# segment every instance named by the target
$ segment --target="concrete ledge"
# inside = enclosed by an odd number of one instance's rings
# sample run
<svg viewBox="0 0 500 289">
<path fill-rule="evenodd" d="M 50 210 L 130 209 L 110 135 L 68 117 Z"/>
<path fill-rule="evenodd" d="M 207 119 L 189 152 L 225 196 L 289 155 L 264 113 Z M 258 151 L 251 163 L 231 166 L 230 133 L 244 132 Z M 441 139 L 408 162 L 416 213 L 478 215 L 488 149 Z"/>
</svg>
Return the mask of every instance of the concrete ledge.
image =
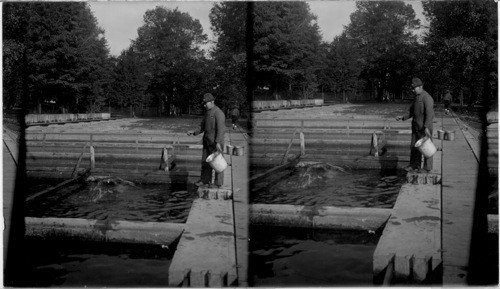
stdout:
<svg viewBox="0 0 500 289">
<path fill-rule="evenodd" d="M 224 187 L 220 188 L 211 188 L 207 186 L 200 186 L 197 191 L 198 193 L 199 198 L 205 199 L 220 200 L 225 200 L 232 199 L 233 193 L 231 189 L 225 188 Z"/>
<path fill-rule="evenodd" d="M 279 205 L 255 204 L 250 206 L 250 223 L 254 225 L 270 225 L 290 227 L 320 228 L 337 229 L 374 230 L 381 228 L 389 218 L 391 214 L 391 209 L 373 208 L 351 208 L 327 206 L 310 207 L 312 206 Z"/>
<path fill-rule="evenodd" d="M 38 218 L 26 217 L 25 219 L 27 236 L 48 238 L 57 238 L 80 239 L 95 241 L 132 243 L 155 244 L 168 245 L 177 240 L 184 230 L 184 224 L 174 223 L 144 222 L 116 221 L 107 221 L 83 219 L 71 218 Z"/>
<path fill-rule="evenodd" d="M 409 184 L 413 184 L 418 185 L 418 184 L 429 185 L 436 185 L 441 184 L 441 180 L 442 178 L 440 174 L 425 173 L 421 173 L 409 172 L 406 177 Z"/>
<path fill-rule="evenodd" d="M 374 276 L 379 276 L 392 262 L 394 266 L 394 277 L 402 282 L 415 282 L 419 283 L 427 279 L 442 264 L 441 249 L 441 201 L 439 185 L 429 186 L 405 184 L 401 189 L 391 217 L 387 223 L 374 253 L 373 264 L 373 270 Z"/>
<path fill-rule="evenodd" d="M 196 199 L 193 203 L 186 225 L 169 268 L 169 286 L 175 287 L 179 286 L 188 287 L 211 287 L 234 286 L 237 281 L 234 227 L 232 205 L 232 201 L 227 201 Z"/>
<path fill-rule="evenodd" d="M 105 120 L 110 119 L 110 113 L 88 113 L 86 114 L 29 114 L 25 116 L 25 122 L 28 124 L 44 123 L 57 122 L 63 122 L 92 119 L 99 120 Z"/>
<path fill-rule="evenodd" d="M 252 101 L 251 106 L 253 111 L 254 110 L 273 109 L 286 108 L 306 106 L 320 106 L 324 104 L 324 99 L 300 99 L 298 100 L 278 100 L 256 101 Z"/>
<path fill-rule="evenodd" d="M 499 230 L 498 231 L 499 223 L 498 215 L 489 214 L 487 215 L 488 225 L 488 233 L 494 233 L 498 234 Z"/>
</svg>

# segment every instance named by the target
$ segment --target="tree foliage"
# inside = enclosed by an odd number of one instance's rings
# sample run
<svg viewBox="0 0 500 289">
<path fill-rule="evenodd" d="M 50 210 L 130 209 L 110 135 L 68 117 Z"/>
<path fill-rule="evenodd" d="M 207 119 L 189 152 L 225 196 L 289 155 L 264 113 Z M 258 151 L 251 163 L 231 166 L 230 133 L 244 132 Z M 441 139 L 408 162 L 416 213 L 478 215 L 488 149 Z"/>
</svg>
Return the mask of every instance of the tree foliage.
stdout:
<svg viewBox="0 0 500 289">
<path fill-rule="evenodd" d="M 233 106 L 245 107 L 246 103 L 246 23 L 247 3 L 241 2 L 222 2 L 220 3 L 215 3 L 209 15 L 213 31 L 217 38 L 217 42 L 214 51 L 212 52 L 213 68 L 212 81 L 215 95 L 217 95 L 218 103 L 225 108 L 230 108 Z"/>
<path fill-rule="evenodd" d="M 466 1 L 444 2 L 423 2 L 424 13 L 430 22 L 429 32 L 425 39 L 427 50 L 426 64 L 433 68 L 426 73 L 438 91 L 447 88 L 454 89 L 455 94 L 459 95 L 460 102 L 464 103 L 464 93 L 467 89 L 469 103 L 473 103 L 479 99 L 495 96 L 498 87 L 497 70 L 498 58 L 497 29 L 497 5 L 491 1 Z"/>
<path fill-rule="evenodd" d="M 286 90 L 290 91 L 294 88 L 302 91 L 303 96 L 307 96 L 312 91 L 316 91 L 318 85 L 315 73 L 321 68 L 321 37 L 315 15 L 310 12 L 308 4 L 304 2 L 274 2 L 255 2 L 254 7 L 254 55 L 255 79 L 258 86 L 267 86 L 273 91 Z"/>
<path fill-rule="evenodd" d="M 403 89 L 402 84 L 411 78 L 417 57 L 415 53 L 418 49 L 417 37 L 414 33 L 415 29 L 419 28 L 420 21 L 415 18 L 415 13 L 411 5 L 398 1 L 356 2 L 357 10 L 350 16 L 351 22 L 346 28 L 346 36 L 354 42 L 360 55 L 360 60 L 363 66 L 362 77 L 373 85 L 400 95 Z"/>
<path fill-rule="evenodd" d="M 207 37 L 204 33 L 201 25 L 198 20 L 192 19 L 190 15 L 176 9 L 172 10 L 161 7 L 146 11 L 144 17 L 144 23 L 138 30 L 138 37 L 133 42 L 134 49 L 144 60 L 147 70 L 146 75 L 148 79 L 147 92 L 153 95 L 159 108 L 163 108 L 164 104 L 167 115 L 169 116 L 171 105 L 185 105 L 197 92 L 195 86 L 202 74 L 199 68 L 203 66 L 204 56 L 200 46 L 207 42 Z"/>
<path fill-rule="evenodd" d="M 321 78 L 324 82 L 325 88 L 329 91 L 345 94 L 347 92 L 362 89 L 363 82 L 359 77 L 362 70 L 362 67 L 359 49 L 352 40 L 348 38 L 344 32 L 339 36 L 335 37 L 331 44 L 327 44 L 326 51 L 327 49 L 326 58 L 327 67 L 323 70 L 323 74 Z"/>
<path fill-rule="evenodd" d="M 103 97 L 103 86 L 110 80 L 107 76 L 111 67 L 108 61 L 108 49 L 102 30 L 97 25 L 97 21 L 85 3 L 56 3 L 29 2 L 25 3 L 5 3 L 4 8 L 4 41 L 6 48 L 4 56 L 4 73 L 6 81 L 4 92 L 7 108 L 21 103 L 17 96 L 21 95 L 31 102 L 40 104 L 50 102 L 56 103 L 62 108 L 72 108 L 77 111 L 94 111 L 99 110 Z"/>
</svg>

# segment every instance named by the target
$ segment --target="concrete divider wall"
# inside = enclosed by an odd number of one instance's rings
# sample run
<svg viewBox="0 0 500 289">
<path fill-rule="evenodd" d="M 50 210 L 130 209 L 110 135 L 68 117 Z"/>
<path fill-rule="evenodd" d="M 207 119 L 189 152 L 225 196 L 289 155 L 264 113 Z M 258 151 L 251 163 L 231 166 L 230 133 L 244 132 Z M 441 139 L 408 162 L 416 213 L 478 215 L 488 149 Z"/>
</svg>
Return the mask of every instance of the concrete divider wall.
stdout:
<svg viewBox="0 0 500 289">
<path fill-rule="evenodd" d="M 73 121 L 82 120 L 97 119 L 95 120 L 101 119 L 103 120 L 110 119 L 110 113 L 89 113 L 85 114 L 29 114 L 25 116 L 25 120 L 26 124 L 44 123 L 57 122 L 66 122 Z"/>
<path fill-rule="evenodd" d="M 406 166 L 409 160 L 411 135 L 410 122 L 398 122 L 387 119 L 334 119 L 330 120 L 324 119 L 272 119 L 260 118 L 254 120 L 255 126 L 251 141 L 252 147 L 252 156 L 251 163 L 267 166 L 279 164 L 284 154 L 290 145 L 289 153 L 299 154 L 300 141 L 296 131 L 303 131 L 305 139 L 305 154 L 304 159 L 345 165 L 354 168 L 368 168 L 372 169 L 385 168 L 394 168 Z M 378 130 L 384 133 L 386 142 L 385 146 L 386 152 L 380 157 L 374 158 L 369 155 L 372 143 L 372 134 Z"/>
<path fill-rule="evenodd" d="M 400 130 L 411 130 L 411 122 L 399 122 L 387 119 L 343 119 L 339 118 L 331 119 L 317 119 L 287 118 L 266 118 L 262 117 L 253 119 L 253 127 L 256 129 L 281 128 L 302 128 L 333 129 L 337 128 L 348 129 L 377 129 L 381 130 L 385 129 Z"/>
<path fill-rule="evenodd" d="M 488 166 L 490 170 L 490 173 L 494 173 L 492 174 L 498 175 L 498 165 L 499 161 L 498 156 L 498 123 L 492 123 L 487 126 L 487 130 L 488 150 Z"/>
<path fill-rule="evenodd" d="M 293 107 L 310 106 L 314 105 L 318 106 L 324 104 L 324 100 L 322 99 L 302 99 L 298 100 L 285 100 L 263 101 L 252 101 L 252 109 L 254 110 L 273 109 Z"/>
<path fill-rule="evenodd" d="M 90 168 L 90 145 L 94 147 L 95 165 L 94 171 L 101 173 L 108 173 L 138 181 L 145 181 L 149 178 L 154 182 L 172 182 L 172 177 L 183 179 L 189 178 L 194 179 L 199 177 L 201 162 L 201 145 L 198 138 L 189 138 L 190 144 L 182 143 L 189 139 L 180 139 L 177 135 L 119 134 L 97 133 L 39 133 L 27 132 L 27 172 L 29 176 L 63 179 L 71 176 L 80 160 L 79 171 Z M 164 147 L 167 149 L 169 167 L 174 161 L 175 165 L 172 171 L 168 172 L 159 169 L 162 163 Z"/>
<path fill-rule="evenodd" d="M 373 208 L 350 208 L 327 206 L 320 207 L 289 205 L 252 204 L 250 208 L 250 223 L 254 225 L 269 225 L 291 227 L 334 229 L 375 230 L 381 228 L 389 218 L 391 214 L 391 209 Z"/>
<path fill-rule="evenodd" d="M 184 224 L 174 223 L 146 222 L 116 221 L 107 221 L 86 219 L 70 218 L 41 218 L 25 217 L 26 231 L 26 236 L 34 237 L 49 238 L 55 238 L 59 239 L 63 238 L 70 239 L 129 243 L 152 244 L 169 245 L 179 238 L 184 229 Z"/>
</svg>

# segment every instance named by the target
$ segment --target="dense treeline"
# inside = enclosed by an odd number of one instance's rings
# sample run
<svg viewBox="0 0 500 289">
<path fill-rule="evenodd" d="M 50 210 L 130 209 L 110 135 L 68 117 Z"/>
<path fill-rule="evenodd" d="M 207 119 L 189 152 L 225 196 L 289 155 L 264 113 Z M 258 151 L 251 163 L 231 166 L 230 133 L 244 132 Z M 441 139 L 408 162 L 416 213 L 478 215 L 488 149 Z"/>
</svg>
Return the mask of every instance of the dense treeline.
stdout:
<svg viewBox="0 0 500 289">
<path fill-rule="evenodd" d="M 324 42 L 315 16 L 306 2 L 215 2 L 209 14 L 212 30 L 218 39 L 209 53 L 201 49 L 209 42 L 200 23 L 187 13 L 158 6 L 145 13 L 137 38 L 117 57 L 110 55 L 104 32 L 99 26 L 87 3 L 69 2 L 6 2 L 3 11 L 3 41 L 4 109 L 25 105 L 33 112 L 99 112 L 117 108 L 128 109 L 131 116 L 153 107 L 156 115 L 169 115 L 173 113 L 189 113 L 199 108 L 199 101 L 203 92 L 212 92 L 223 109 L 248 105 L 246 95 L 249 90 L 256 96 L 264 95 L 275 98 L 312 98 L 323 92 L 331 92 L 344 97 L 363 92 L 372 99 L 401 98 L 411 93 L 409 83 L 412 77 L 419 76 L 426 82 L 426 87 L 437 100 L 447 89 L 451 89 L 457 101 L 467 105 L 488 98 L 497 99 L 497 7 L 494 1 L 423 1 L 424 14 L 429 22 L 428 32 L 422 35 L 416 33 L 421 26 L 411 5 L 399 1 L 357 2 L 355 12 L 350 15 L 351 21 L 332 42 Z M 250 42 L 252 49 L 252 69 L 248 71 L 247 46 Z M 251 23 L 246 13 L 252 7 Z M 246 35 L 249 24 L 253 35 Z"/>
</svg>

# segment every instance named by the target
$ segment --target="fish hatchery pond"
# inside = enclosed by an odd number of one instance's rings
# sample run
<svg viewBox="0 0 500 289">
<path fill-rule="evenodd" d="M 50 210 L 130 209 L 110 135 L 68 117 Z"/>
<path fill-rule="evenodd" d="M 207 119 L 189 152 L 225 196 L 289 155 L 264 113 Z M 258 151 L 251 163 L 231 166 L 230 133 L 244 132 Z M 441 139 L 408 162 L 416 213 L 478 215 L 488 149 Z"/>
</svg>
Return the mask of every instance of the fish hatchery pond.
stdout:
<svg viewBox="0 0 500 289">
<path fill-rule="evenodd" d="M 168 271 L 174 252 L 174 248 L 166 248 L 158 245 L 154 246 L 150 245 L 88 242 L 82 241 L 72 241 L 42 240 L 37 237 L 26 241 L 26 246 L 25 256 L 29 256 L 24 263 L 25 268 L 23 283 L 18 285 L 30 287 L 150 287 L 164 287 L 168 282 Z"/>
<path fill-rule="evenodd" d="M 274 173 L 255 186 L 259 187 L 251 194 L 251 203 L 280 204 L 315 206 L 365 207 L 392 208 L 397 198 L 400 188 L 406 181 L 406 175 L 404 170 L 390 170 L 384 171 L 372 169 L 355 169 L 343 168 L 323 163 L 317 163 L 311 165 L 307 165 L 290 168 Z M 255 172 L 257 175 L 260 170 Z"/>
<path fill-rule="evenodd" d="M 259 287 L 280 286 L 372 286 L 372 257 L 380 235 L 365 231 L 353 231 L 345 230 L 339 231 L 297 228 L 289 228 L 258 226 L 250 226 L 250 269 L 253 286 Z"/>
<path fill-rule="evenodd" d="M 149 222 L 177 222 L 182 223 L 186 221 L 193 200 L 197 196 L 192 184 L 137 184 L 120 178 L 108 177 L 91 177 L 84 180 L 65 186 L 49 196 L 42 196 L 27 204 L 26 210 L 27 216 L 36 217 L 79 218 L 101 220 L 119 220 Z M 32 194 L 51 186 L 54 182 L 41 179 L 31 179 L 28 194 Z"/>
</svg>

